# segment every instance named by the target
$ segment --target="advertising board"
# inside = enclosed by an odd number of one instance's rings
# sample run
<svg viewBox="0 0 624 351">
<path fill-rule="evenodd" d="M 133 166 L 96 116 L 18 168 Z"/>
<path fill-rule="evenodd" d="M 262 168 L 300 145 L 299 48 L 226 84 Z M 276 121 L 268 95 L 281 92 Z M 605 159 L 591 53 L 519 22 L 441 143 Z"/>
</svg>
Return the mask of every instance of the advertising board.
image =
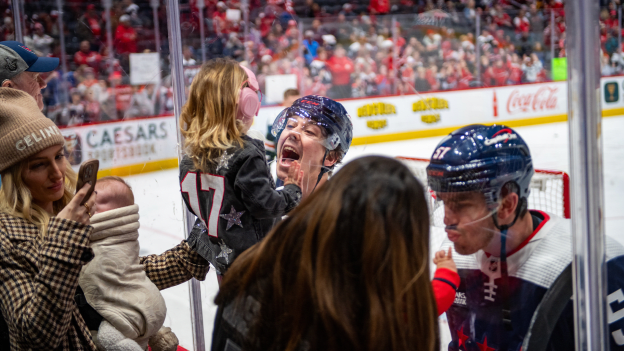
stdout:
<svg viewBox="0 0 624 351">
<path fill-rule="evenodd" d="M 567 81 L 510 86 L 380 97 L 341 100 L 352 120 L 354 136 L 352 145 L 357 145 L 444 135 L 462 126 L 479 123 L 487 124 L 500 123 L 514 127 L 567 120 Z M 173 116 L 161 117 L 129 120 L 61 129 L 67 140 L 68 154 L 72 163 L 76 165 L 89 158 L 99 158 L 103 174 L 125 175 L 177 166 L 176 122 Z M 624 115 L 624 76 L 604 77 L 601 82 L 601 103 L 604 117 Z M 252 127 L 258 135 L 267 135 L 276 116 L 283 110 L 282 106 L 261 107 Z"/>
</svg>

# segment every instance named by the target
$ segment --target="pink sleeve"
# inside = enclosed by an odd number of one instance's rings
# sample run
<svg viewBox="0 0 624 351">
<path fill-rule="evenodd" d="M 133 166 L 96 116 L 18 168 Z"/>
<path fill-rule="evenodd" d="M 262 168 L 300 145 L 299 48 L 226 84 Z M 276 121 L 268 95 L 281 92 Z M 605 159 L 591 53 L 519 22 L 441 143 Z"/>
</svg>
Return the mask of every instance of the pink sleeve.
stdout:
<svg viewBox="0 0 624 351">
<path fill-rule="evenodd" d="M 458 273 L 446 268 L 438 268 L 435 272 L 432 282 L 433 289 L 439 315 L 445 312 L 451 306 L 454 301 L 457 288 L 459 286 L 460 280 Z"/>
</svg>

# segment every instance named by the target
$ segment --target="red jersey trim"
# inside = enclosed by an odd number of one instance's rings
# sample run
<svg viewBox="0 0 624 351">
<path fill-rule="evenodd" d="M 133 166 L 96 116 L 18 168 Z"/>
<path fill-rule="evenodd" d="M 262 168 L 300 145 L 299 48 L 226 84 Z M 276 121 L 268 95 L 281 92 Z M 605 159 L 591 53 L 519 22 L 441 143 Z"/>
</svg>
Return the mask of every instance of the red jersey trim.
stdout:
<svg viewBox="0 0 624 351">
<path fill-rule="evenodd" d="M 437 268 L 434 274 L 434 279 L 439 278 L 447 280 L 451 282 L 456 286 L 459 287 L 460 283 L 460 277 L 458 273 L 457 272 L 447 268 Z"/>
<path fill-rule="evenodd" d="M 525 239 L 520 245 L 510 252 L 508 253 L 508 257 L 512 255 L 520 250 L 528 244 L 532 239 L 541 229 L 550 219 L 550 216 L 546 213 L 542 211 L 538 210 L 532 210 L 529 212 L 536 212 L 540 214 L 544 217 L 544 219 L 533 232 L 530 236 Z"/>
</svg>

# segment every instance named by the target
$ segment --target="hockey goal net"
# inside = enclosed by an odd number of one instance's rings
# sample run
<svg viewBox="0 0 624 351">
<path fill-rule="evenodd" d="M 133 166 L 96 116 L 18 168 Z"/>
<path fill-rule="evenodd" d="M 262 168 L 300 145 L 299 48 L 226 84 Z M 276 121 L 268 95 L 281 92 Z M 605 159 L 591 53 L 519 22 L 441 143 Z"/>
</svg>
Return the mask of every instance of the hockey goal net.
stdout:
<svg viewBox="0 0 624 351">
<path fill-rule="evenodd" d="M 535 209 L 559 215 L 565 218 L 570 218 L 569 182 L 569 178 L 568 174 L 562 171 L 556 171 L 536 169 L 530 185 L 531 190 L 528 201 L 529 209 Z M 428 159 L 405 157 L 395 157 L 402 161 L 413 173 L 420 182 L 426 186 L 427 182 L 426 168 L 429 163 Z"/>
</svg>

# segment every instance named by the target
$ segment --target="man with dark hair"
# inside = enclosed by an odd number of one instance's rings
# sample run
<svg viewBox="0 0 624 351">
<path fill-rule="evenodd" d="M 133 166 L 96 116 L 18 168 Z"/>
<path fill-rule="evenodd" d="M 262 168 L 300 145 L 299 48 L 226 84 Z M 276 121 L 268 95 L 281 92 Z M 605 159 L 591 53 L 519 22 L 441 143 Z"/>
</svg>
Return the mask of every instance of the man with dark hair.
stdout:
<svg viewBox="0 0 624 351">
<path fill-rule="evenodd" d="M 502 125 L 471 125 L 452 132 L 437 145 L 427 169 L 428 185 L 435 192 L 434 223 L 444 227 L 448 237 L 440 248 L 447 250 L 452 246 L 457 254 L 453 253 L 461 280 L 454 302 L 447 312 L 452 340 L 447 350 L 520 350 L 531 325 L 534 313 L 549 289 L 572 262 L 571 221 L 553 214 L 529 209 L 528 197 L 534 171 L 529 147 L 515 130 Z M 622 331 L 624 325 L 623 310 L 615 303 L 622 301 L 624 282 L 624 248 L 611 238 L 606 237 L 606 267 L 608 271 L 608 305 L 610 350 L 622 350 L 624 343 Z M 548 343 L 548 351 L 574 350 L 573 302 L 567 298 L 566 304 L 556 324 L 550 325 L 550 335 L 540 335 L 539 342 Z M 533 330 L 533 336 L 547 332 L 543 330 Z M 437 215 L 443 211 L 443 223 Z"/>
<path fill-rule="evenodd" d="M 349 116 L 342 104 L 328 98 L 313 95 L 309 95 L 298 99 L 291 106 L 280 113 L 275 120 L 272 127 L 272 133 L 276 138 L 277 170 L 278 183 L 286 178 L 289 168 L 293 161 L 298 161 L 304 173 L 302 192 L 302 198 L 306 197 L 312 193 L 316 187 L 322 185 L 328 178 L 329 174 L 336 164 L 340 163 L 350 146 L 353 136 L 353 127 Z"/>
</svg>

